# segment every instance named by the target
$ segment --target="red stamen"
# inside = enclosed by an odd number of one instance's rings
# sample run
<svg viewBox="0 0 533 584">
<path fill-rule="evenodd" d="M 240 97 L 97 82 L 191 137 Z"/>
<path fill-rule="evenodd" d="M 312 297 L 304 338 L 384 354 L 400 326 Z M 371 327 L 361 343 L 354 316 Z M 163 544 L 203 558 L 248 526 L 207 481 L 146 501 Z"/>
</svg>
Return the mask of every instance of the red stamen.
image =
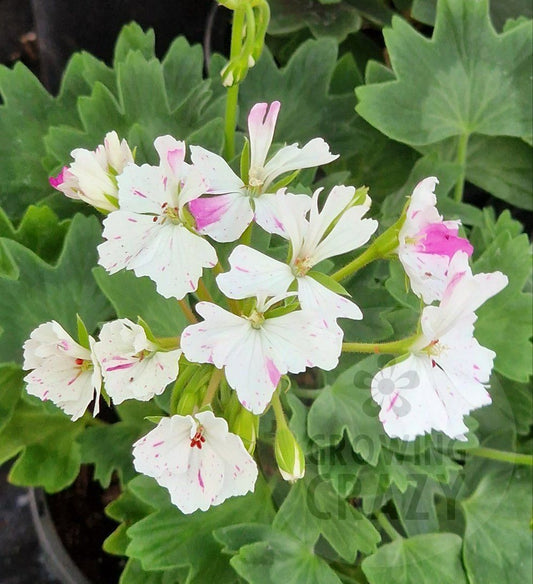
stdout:
<svg viewBox="0 0 533 584">
<path fill-rule="evenodd" d="M 75 361 L 76 365 L 80 366 L 84 363 L 84 359 L 80 358 L 76 358 Z"/>
</svg>

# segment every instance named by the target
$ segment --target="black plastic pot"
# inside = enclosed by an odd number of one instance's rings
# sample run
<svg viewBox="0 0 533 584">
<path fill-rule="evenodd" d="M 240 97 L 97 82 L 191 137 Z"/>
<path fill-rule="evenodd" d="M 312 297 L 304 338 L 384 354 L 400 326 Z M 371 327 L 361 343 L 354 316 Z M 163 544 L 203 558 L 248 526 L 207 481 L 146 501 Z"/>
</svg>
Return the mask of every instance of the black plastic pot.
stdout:
<svg viewBox="0 0 533 584">
<path fill-rule="evenodd" d="M 46 560 L 49 571 L 63 584 L 91 584 L 89 580 L 85 577 L 73 562 L 60 539 L 54 526 L 46 500 L 44 492 L 40 489 L 30 489 L 29 492 L 31 512 L 37 535 Z"/>
</svg>

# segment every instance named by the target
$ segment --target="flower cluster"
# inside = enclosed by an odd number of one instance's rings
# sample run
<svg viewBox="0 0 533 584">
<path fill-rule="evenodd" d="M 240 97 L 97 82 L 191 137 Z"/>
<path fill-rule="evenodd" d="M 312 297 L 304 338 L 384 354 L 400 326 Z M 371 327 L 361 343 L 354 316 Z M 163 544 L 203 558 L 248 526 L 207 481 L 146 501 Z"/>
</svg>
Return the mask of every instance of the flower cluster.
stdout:
<svg viewBox="0 0 533 584">
<path fill-rule="evenodd" d="M 164 135 L 153 143 L 159 156 L 158 166 L 135 164 L 128 145 L 112 131 L 95 151 L 74 150 L 74 163 L 50 183 L 68 196 L 78 198 L 107 213 L 98 262 L 111 274 L 125 268 L 153 280 L 159 295 L 177 300 L 191 323 L 171 339 L 156 339 L 146 323 L 121 319 L 103 324 L 97 340 L 82 333 L 77 343 L 56 321 L 38 326 L 24 346 L 27 392 L 59 405 L 74 421 L 84 415 L 92 399 L 96 416 L 101 390 L 115 405 L 129 399 L 146 401 L 162 393 L 172 383 L 169 417 L 162 417 L 152 431 L 133 444 L 134 467 L 168 489 L 173 503 L 186 513 L 221 503 L 227 498 L 253 491 L 259 469 L 252 458 L 260 417 L 271 405 L 276 419 L 275 456 L 283 478 L 293 481 L 305 475 L 304 456 L 284 417 L 280 396 L 290 385 L 287 373 L 300 373 L 310 366 L 333 371 L 343 349 L 343 332 L 338 319 L 362 320 L 364 313 L 332 274 L 325 273 L 323 267 L 369 243 L 379 224 L 368 216 L 372 204 L 366 188 L 338 185 L 326 192 L 318 188 L 311 196 L 290 185 L 299 170 L 329 163 L 336 159 L 322 138 L 282 147 L 270 155 L 280 103 L 254 105 L 248 117 L 249 141 L 242 152 L 240 177 L 221 156 L 192 144 L 188 163 L 186 143 Z M 405 346 L 407 353 L 373 377 L 371 395 L 381 406 L 380 418 L 387 434 L 409 440 L 434 428 L 460 439 L 466 430 L 462 416 L 491 401 L 486 389 L 494 354 L 473 339 L 474 310 L 507 283 L 502 273 L 472 275 L 468 262 L 473 247 L 458 234 L 459 222 L 444 221 L 436 210 L 435 177 L 418 184 L 400 221 L 401 229 L 380 235 L 389 238 L 410 279 L 413 290 L 427 305 L 422 312 L 419 332 Z M 276 245 L 255 247 L 251 231 L 260 229 Z M 203 278 L 206 268 L 215 271 L 210 289 Z M 217 244 L 237 242 L 232 250 Z"/>
</svg>

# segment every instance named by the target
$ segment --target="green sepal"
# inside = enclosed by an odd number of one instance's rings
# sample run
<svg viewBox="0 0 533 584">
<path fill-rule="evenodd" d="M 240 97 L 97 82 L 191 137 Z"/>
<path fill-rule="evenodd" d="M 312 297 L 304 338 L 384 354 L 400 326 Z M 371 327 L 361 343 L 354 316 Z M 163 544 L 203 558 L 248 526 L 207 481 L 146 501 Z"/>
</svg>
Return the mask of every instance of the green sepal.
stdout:
<svg viewBox="0 0 533 584">
<path fill-rule="evenodd" d="M 111 407 L 111 399 L 108 394 L 105 388 L 105 384 L 102 384 L 100 392 L 100 395 L 104 400 L 108 407 Z"/>
<path fill-rule="evenodd" d="M 144 419 L 148 421 L 157 425 L 158 423 L 159 425 L 160 420 L 164 418 L 166 416 L 145 416 Z"/>
<path fill-rule="evenodd" d="M 292 301 L 282 306 L 267 311 L 264 315 L 265 319 L 273 318 L 288 314 L 296 310 L 300 307 L 299 302 Z M 296 298 L 296 296 L 292 298 Z"/>
<path fill-rule="evenodd" d="M 324 273 L 312 270 L 306 274 L 330 290 L 338 294 L 347 296 L 351 296 L 349 292 L 338 282 L 336 281 L 330 276 Z"/>
<path fill-rule="evenodd" d="M 141 318 L 143 317 L 138 316 L 137 319 L 137 324 L 142 327 L 146 335 L 147 339 L 147 340 L 160 347 L 160 346 L 156 338 L 153 334 L 148 324 Z"/>
<path fill-rule="evenodd" d="M 89 334 L 85 325 L 79 314 L 76 314 L 77 324 L 78 343 L 83 347 L 90 350 Z"/>
<path fill-rule="evenodd" d="M 242 181 L 246 184 L 248 184 L 250 164 L 250 146 L 249 141 L 246 137 L 244 140 L 244 145 L 241 153 L 240 162 L 240 172 Z"/>
<path fill-rule="evenodd" d="M 276 182 L 273 186 L 269 187 L 269 192 L 275 192 L 281 188 L 283 188 L 290 184 L 300 173 L 301 169 L 297 170 L 285 177 Z"/>
</svg>

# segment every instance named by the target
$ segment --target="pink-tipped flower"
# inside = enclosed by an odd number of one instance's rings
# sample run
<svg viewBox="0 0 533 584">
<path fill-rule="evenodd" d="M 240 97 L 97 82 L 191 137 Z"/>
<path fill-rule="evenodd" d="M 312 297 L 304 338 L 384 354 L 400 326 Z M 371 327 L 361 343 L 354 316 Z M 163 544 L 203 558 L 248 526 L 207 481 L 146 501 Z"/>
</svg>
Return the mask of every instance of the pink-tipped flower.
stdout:
<svg viewBox="0 0 533 584">
<path fill-rule="evenodd" d="M 444 433 L 453 439 L 464 440 L 468 429 L 463 419 L 470 411 L 491 403 L 487 387 L 495 355 L 493 351 L 479 345 L 473 335 L 476 309 L 507 285 L 508 278 L 499 272 L 473 275 L 468 265 L 468 255 L 463 252 L 456 252 L 449 267 L 449 276 L 440 306 L 425 306 L 421 319 L 421 334 L 412 345 L 406 358 L 378 372 L 372 382 L 371 390 L 373 399 L 381 406 L 379 417 L 387 434 L 391 437 L 406 440 L 414 440 L 416 436 L 436 430 Z"/>
<path fill-rule="evenodd" d="M 435 187 L 438 182 L 437 177 L 429 177 L 420 182 L 414 190 L 406 214 L 405 221 L 399 233 L 399 245 L 397 251 L 400 260 L 409 278 L 413 292 L 428 304 L 436 300 L 441 300 L 446 286 L 448 267 L 451 260 L 458 251 L 463 252 L 470 256 L 474 250 L 466 238 L 458 237 L 459 221 L 444 221 L 436 208 L 436 198 L 434 192 Z"/>
<path fill-rule="evenodd" d="M 239 238 L 252 220 L 271 232 L 283 235 L 276 227 L 276 223 L 272 218 L 271 200 L 273 196 L 271 188 L 275 180 L 283 174 L 301 169 L 319 166 L 334 161 L 339 156 L 331 154 L 327 143 L 322 138 L 314 138 L 301 148 L 294 144 L 283 147 L 267 160 L 268 153 L 272 144 L 275 127 L 281 104 L 276 101 L 271 104 L 261 103 L 253 105 L 248 118 L 248 125 L 250 140 L 250 166 L 247 173 L 248 177 L 246 183 L 236 175 L 223 158 L 199 146 L 191 146 L 192 162 L 208 180 L 209 186 L 207 195 L 192 201 L 188 207 L 195 218 L 198 231 L 208 235 L 217 241 L 224 242 L 234 241 Z M 309 207 L 309 198 L 304 195 L 291 195 L 300 207 L 300 213 L 305 213 Z"/>
<path fill-rule="evenodd" d="M 90 402 L 94 399 L 94 415 L 98 414 L 101 383 L 101 376 L 99 364 L 94 354 L 94 339 L 89 337 L 90 349 L 80 346 L 55 320 L 41 325 L 31 333 L 30 337 L 24 344 L 24 370 L 31 370 L 24 379 L 27 384 L 27 392 L 45 401 L 50 400 L 75 421 L 85 413 Z"/>
<path fill-rule="evenodd" d="M 131 269 L 138 277 L 147 276 L 155 282 L 158 291 L 163 297 L 182 299 L 187 293 L 195 291 L 204 267 L 213 267 L 217 262 L 216 252 L 210 243 L 195 231 L 185 205 L 206 191 L 206 180 L 195 170 L 191 170 L 185 160 L 185 143 L 166 135 L 156 139 L 154 144 L 160 156 L 160 166 L 130 164 L 119 178 L 119 209 L 109 214 L 104 221 L 103 236 L 107 241 L 98 246 L 100 264 L 111 274 L 123 269 Z"/>
<path fill-rule="evenodd" d="M 174 381 L 178 374 L 178 362 L 182 352 L 178 349 L 167 351 L 163 351 L 152 342 L 147 339 L 146 333 L 142 326 L 136 324 L 127 319 L 121 319 L 104 324 L 100 333 L 99 340 L 94 347 L 94 351 L 100 363 L 107 393 L 116 405 L 128 399 L 146 401 L 163 392 L 168 384 Z"/>
<path fill-rule="evenodd" d="M 199 363 L 212 363 L 219 369 L 224 367 L 227 382 L 237 393 L 240 403 L 247 409 L 255 414 L 260 414 L 265 410 L 282 376 L 288 372 L 297 373 L 314 366 L 330 371 L 337 365 L 342 343 L 342 330 L 337 326 L 324 321 L 320 314 L 300 310 L 274 317 L 267 314 L 268 309 L 288 294 L 278 298 L 273 298 L 267 302 L 263 299 L 258 299 L 255 309 L 247 316 L 235 315 L 214 304 L 200 301 L 195 308 L 205 321 L 187 327 L 181 335 L 181 347 L 188 360 Z"/>
<path fill-rule="evenodd" d="M 211 411 L 204 411 L 191 416 L 175 415 L 170 418 L 162 418 L 156 427 L 133 445 L 134 466 L 138 472 L 154 478 L 158 483 L 169 491 L 172 503 L 184 513 L 189 514 L 197 510 L 205 511 L 211 506 L 218 505 L 230 497 L 244 495 L 249 492 L 253 492 L 258 474 L 257 465 L 245 448 L 240 438 L 228 430 L 228 425 L 224 419 L 215 417 Z"/>
<path fill-rule="evenodd" d="M 129 163 L 133 162 L 133 155 L 126 141 L 120 141 L 115 131 L 106 134 L 103 144 L 98 146 L 95 151 L 80 148 L 73 150 L 71 154 L 75 161 L 69 166 L 65 166 L 57 176 L 49 179 L 50 185 L 70 198 L 81 200 L 103 211 L 114 211 L 117 207 L 117 199 L 118 193 L 116 176 L 120 174 Z"/>
</svg>

